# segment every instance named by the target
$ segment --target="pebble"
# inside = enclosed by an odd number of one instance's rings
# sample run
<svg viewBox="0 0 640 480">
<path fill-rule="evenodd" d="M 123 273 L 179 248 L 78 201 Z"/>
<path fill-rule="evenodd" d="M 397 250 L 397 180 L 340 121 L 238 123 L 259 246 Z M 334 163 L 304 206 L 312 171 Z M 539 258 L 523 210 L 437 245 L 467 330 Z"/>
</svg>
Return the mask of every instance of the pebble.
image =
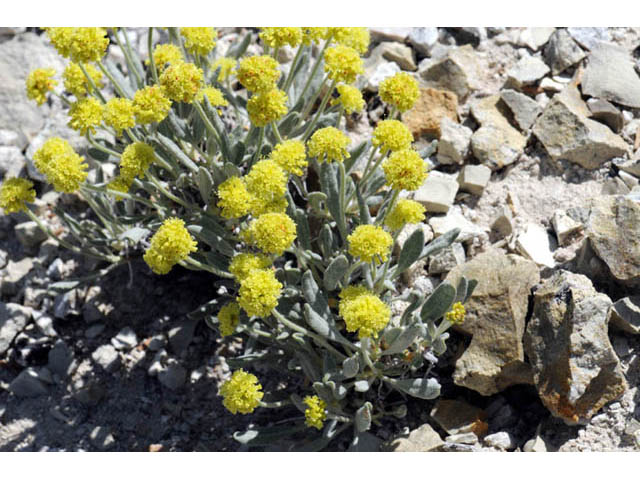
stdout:
<svg viewBox="0 0 640 480">
<path fill-rule="evenodd" d="M 518 61 L 518 63 L 511 69 L 507 73 L 507 84 L 516 88 L 520 88 L 535 84 L 548 74 L 550 70 L 549 68 L 539 57 L 527 56 Z"/>
<path fill-rule="evenodd" d="M 89 438 L 92 445 L 96 448 L 100 450 L 110 450 L 115 444 L 115 439 L 107 427 L 100 426 L 96 426 L 91 432 Z"/>
<path fill-rule="evenodd" d="M 54 373 L 64 378 L 70 373 L 70 368 L 72 365 L 74 358 L 73 353 L 64 341 L 58 340 L 48 354 L 48 368 Z"/>
<path fill-rule="evenodd" d="M 43 232 L 35 221 L 28 221 L 16 225 L 14 230 L 17 238 L 26 250 L 32 250 L 39 246 L 47 237 L 47 233 Z"/>
<path fill-rule="evenodd" d="M 551 244 L 549 236 L 546 230 L 538 225 L 534 224 L 530 224 L 525 227 L 523 232 L 517 237 L 516 246 L 522 255 L 532 260 L 540 266 L 545 266 L 551 268 L 555 267 L 555 261 L 551 249 Z"/>
<path fill-rule="evenodd" d="M 447 442 L 456 444 L 473 445 L 478 442 L 478 438 L 475 433 L 471 432 L 466 433 L 461 433 L 447 436 L 444 441 Z"/>
<path fill-rule="evenodd" d="M 89 339 L 91 339 L 95 338 L 103 332 L 105 328 L 105 324 L 95 324 L 85 330 L 85 337 Z"/>
<path fill-rule="evenodd" d="M 564 246 L 568 244 L 572 238 L 573 238 L 583 230 L 583 225 L 569 217 L 563 210 L 557 210 L 554 214 L 551 220 L 551 223 L 554 229 L 559 245 Z"/>
<path fill-rule="evenodd" d="M 455 200 L 455 196 L 459 188 L 459 184 L 455 179 L 436 171 L 430 173 L 423 185 L 414 193 L 414 200 L 420 203 L 426 208 L 428 212 L 439 213 L 447 213 Z"/>
<path fill-rule="evenodd" d="M 466 258 L 464 247 L 458 242 L 454 242 L 453 244 L 437 254 L 431 257 L 430 258 L 428 271 L 430 275 L 436 275 L 448 272 L 457 266 L 462 264 L 465 262 Z"/>
<path fill-rule="evenodd" d="M 525 132 L 531 128 L 536 119 L 542 112 L 542 108 L 538 102 L 523 94 L 514 90 L 507 89 L 501 91 L 500 94 L 501 98 L 509 108 L 514 115 L 514 119 L 520 129 Z"/>
<path fill-rule="evenodd" d="M 129 350 L 133 348 L 138 345 L 138 340 L 135 332 L 129 327 L 124 327 L 116 336 L 111 339 L 111 344 L 118 350 Z"/>
<path fill-rule="evenodd" d="M 440 164 L 463 164 L 465 159 L 469 152 L 471 139 L 473 132 L 471 129 L 458 123 L 447 116 L 443 116 L 440 122 L 440 137 L 438 143 L 437 159 Z"/>
<path fill-rule="evenodd" d="M 465 165 L 458 176 L 457 180 L 460 185 L 460 189 L 471 193 L 478 196 L 481 196 L 491 177 L 491 169 L 483 165 Z"/>
<path fill-rule="evenodd" d="M 516 442 L 513 436 L 509 433 L 503 431 L 488 435 L 483 439 L 484 443 L 488 446 L 497 448 L 503 450 L 510 450 L 516 447 Z"/>
<path fill-rule="evenodd" d="M 551 67 L 551 71 L 554 76 L 561 73 L 568 68 L 576 64 L 586 57 L 585 53 L 573 39 L 565 29 L 557 29 L 550 38 L 544 50 L 544 55 L 546 63 Z"/>
<path fill-rule="evenodd" d="M 116 349 L 112 345 L 108 344 L 109 345 L 103 345 L 99 347 L 93 352 L 91 356 L 94 362 L 99 365 L 108 372 L 112 372 L 118 369 L 120 365 L 120 357 Z"/>
<path fill-rule="evenodd" d="M 418 53 L 424 56 L 429 56 L 434 45 L 437 43 L 439 34 L 437 27 L 417 27 L 412 29 L 411 33 L 409 34 L 408 41 Z"/>
<path fill-rule="evenodd" d="M 22 397 L 32 397 L 47 394 L 48 390 L 39 372 L 33 368 L 27 368 L 20 373 L 11 383 L 8 389 L 17 396 Z"/>
<path fill-rule="evenodd" d="M 157 373 L 158 379 L 163 385 L 172 390 L 176 390 L 180 388 L 185 384 L 187 373 L 185 369 L 178 363 L 174 360 L 169 360 L 167 365 Z"/>
<path fill-rule="evenodd" d="M 26 326 L 32 316 L 32 309 L 15 303 L 6 303 L 0 302 L 0 354 L 4 354 L 9 348 L 14 339 Z"/>
</svg>

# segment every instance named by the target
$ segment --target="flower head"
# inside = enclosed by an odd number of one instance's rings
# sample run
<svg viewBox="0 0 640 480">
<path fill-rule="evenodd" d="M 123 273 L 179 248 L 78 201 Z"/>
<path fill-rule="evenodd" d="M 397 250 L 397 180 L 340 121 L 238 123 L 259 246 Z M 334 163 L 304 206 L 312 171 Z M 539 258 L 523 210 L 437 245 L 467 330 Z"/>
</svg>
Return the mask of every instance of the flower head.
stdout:
<svg viewBox="0 0 640 480">
<path fill-rule="evenodd" d="M 363 62 L 357 51 L 350 47 L 342 45 L 338 45 L 333 47 L 328 48 L 325 53 L 325 70 L 328 74 L 330 79 L 340 82 L 349 83 L 353 83 L 356 79 L 357 75 L 364 73 Z"/>
<path fill-rule="evenodd" d="M 37 169 L 44 174 L 57 191 L 67 193 L 71 193 L 78 190 L 82 182 L 86 179 L 88 166 L 82 157 L 78 155 L 67 141 L 57 137 L 54 137 L 47 140 L 40 149 L 35 152 L 33 156 L 33 160 Z"/>
<path fill-rule="evenodd" d="M 386 184 L 392 188 L 398 190 L 417 190 L 423 183 L 427 177 L 427 169 L 424 161 L 416 151 L 411 149 L 406 149 L 393 152 L 382 165 L 386 179 Z"/>
<path fill-rule="evenodd" d="M 220 57 L 210 64 L 210 69 L 213 73 L 219 68 L 220 70 L 216 79 L 218 82 L 222 82 L 226 80 L 229 76 L 233 74 L 237 63 L 236 59 L 225 57 Z"/>
<path fill-rule="evenodd" d="M 219 310 L 218 314 L 219 328 L 220 334 L 224 337 L 233 334 L 234 331 L 239 322 L 240 316 L 240 308 L 237 302 L 233 301 L 226 304 Z"/>
<path fill-rule="evenodd" d="M 450 311 L 445 314 L 445 317 L 447 321 L 454 325 L 463 323 L 465 319 L 466 312 L 465 308 L 461 302 L 455 302 Z"/>
<path fill-rule="evenodd" d="M 106 124 L 109 125 L 115 129 L 118 135 L 120 135 L 124 129 L 127 129 L 135 126 L 135 108 L 133 103 L 131 100 L 124 98 L 112 98 L 105 104 L 104 111 L 104 119 Z"/>
<path fill-rule="evenodd" d="M 39 68 L 41 69 L 36 69 L 30 72 L 27 78 L 26 83 L 27 97 L 30 99 L 35 100 L 38 105 L 42 105 L 46 100 L 48 92 L 52 90 L 59 83 L 52 78 L 55 74 L 55 69 L 51 68 Z"/>
<path fill-rule="evenodd" d="M 415 201 L 401 198 L 385 220 L 385 224 L 392 230 L 398 230 L 407 224 L 421 223 L 425 218 L 425 208 L 419 203 Z"/>
<path fill-rule="evenodd" d="M 99 62 L 104 55 L 109 42 L 107 35 L 107 31 L 103 28 L 97 27 L 49 27 L 45 29 L 47 32 L 52 44 L 63 57 L 68 58 L 77 63 Z"/>
<path fill-rule="evenodd" d="M 357 88 L 353 86 L 344 84 L 339 84 L 337 90 L 340 96 L 333 103 L 340 103 L 348 115 L 354 112 L 360 112 L 364 107 L 365 103 L 361 91 Z"/>
<path fill-rule="evenodd" d="M 213 27 L 183 27 L 179 29 L 181 34 L 185 39 L 185 47 L 187 51 L 194 55 L 206 56 L 213 49 L 216 44 L 217 32 Z"/>
<path fill-rule="evenodd" d="M 344 309 L 348 302 L 361 295 L 367 294 L 371 294 L 372 292 L 364 286 L 360 285 L 349 285 L 342 290 L 339 295 L 340 299 L 339 306 L 339 315 L 342 316 L 344 315 Z"/>
<path fill-rule="evenodd" d="M 225 180 L 218 188 L 218 200 L 217 205 L 221 210 L 221 216 L 228 219 L 235 218 L 239 218 L 249 213 L 252 197 L 247 190 L 244 179 L 233 176 Z"/>
<path fill-rule="evenodd" d="M 207 98 L 212 107 L 216 107 L 227 106 L 228 102 L 225 98 L 223 92 L 218 89 L 214 87 L 209 86 L 202 89 L 197 93 L 196 97 L 196 101 L 203 102 L 205 97 Z"/>
<path fill-rule="evenodd" d="M 352 332 L 358 331 L 359 338 L 370 337 L 375 338 L 381 330 L 385 328 L 390 319 L 391 313 L 390 308 L 378 297 L 370 293 L 363 293 L 345 302 L 341 310 L 341 315 L 345 322 L 347 331 Z"/>
<path fill-rule="evenodd" d="M 249 316 L 266 317 L 270 315 L 272 310 L 277 307 L 283 285 L 275 278 L 275 273 L 271 270 L 253 269 L 240 283 L 238 302 L 241 307 Z"/>
<path fill-rule="evenodd" d="M 174 265 L 187 258 L 190 253 L 197 250 L 197 243 L 192 237 L 186 228 L 183 220 L 171 217 L 165 220 L 150 240 L 150 246 L 144 254 L 143 258 L 155 274 L 167 274 Z"/>
<path fill-rule="evenodd" d="M 263 127 L 277 120 L 286 114 L 288 110 L 286 103 L 288 98 L 285 92 L 277 88 L 269 91 L 255 94 L 247 101 L 247 110 L 251 123 L 257 127 Z"/>
<path fill-rule="evenodd" d="M 224 397 L 223 404 L 230 412 L 234 414 L 238 413 L 245 414 L 251 413 L 258 407 L 263 396 L 262 388 L 256 376 L 246 372 L 242 368 L 234 372 L 230 380 L 221 385 L 220 390 L 220 394 Z"/>
<path fill-rule="evenodd" d="M 288 204 L 286 197 L 277 197 L 267 200 L 263 198 L 253 196 L 251 201 L 250 212 L 254 217 L 257 217 L 267 213 L 278 213 L 282 214 L 286 212 Z"/>
<path fill-rule="evenodd" d="M 264 201 L 269 202 L 277 198 L 281 198 L 285 195 L 287 182 L 287 176 L 284 170 L 273 160 L 266 159 L 258 162 L 253 166 L 245 178 L 247 189 L 251 195 Z"/>
<path fill-rule="evenodd" d="M 392 236 L 382 228 L 374 225 L 359 225 L 347 238 L 349 245 L 349 252 L 352 256 L 361 258 L 364 262 L 370 262 L 373 260 L 379 263 L 378 256 L 383 262 L 387 261 L 389 252 L 393 242 Z"/>
<path fill-rule="evenodd" d="M 134 179 L 124 177 L 120 175 L 118 175 L 107 184 L 107 189 L 113 191 L 120 193 L 128 193 Z M 116 200 L 122 200 L 124 196 L 120 195 L 115 195 Z"/>
<path fill-rule="evenodd" d="M 287 45 L 294 47 L 298 46 L 302 41 L 302 28 L 298 27 L 263 27 L 259 35 L 260 38 L 264 44 L 272 48 L 278 48 Z"/>
<path fill-rule="evenodd" d="M 400 72 L 382 81 L 379 86 L 379 94 L 382 100 L 387 103 L 398 108 L 399 111 L 403 112 L 411 109 L 420 95 L 420 92 L 417 81 L 409 74 L 405 72 Z"/>
<path fill-rule="evenodd" d="M 72 104 L 69 110 L 70 121 L 68 122 L 69 126 L 84 135 L 89 131 L 95 134 L 95 127 L 101 124 L 104 114 L 104 107 L 98 100 L 92 97 L 88 97 L 81 99 Z"/>
<path fill-rule="evenodd" d="M 90 89 L 90 84 L 79 65 L 75 63 L 70 62 L 63 72 L 64 88 L 78 99 L 85 97 L 88 93 Z M 84 67 L 87 73 L 98 89 L 103 88 L 103 83 L 102 81 L 103 75 L 101 71 L 97 69 L 91 64 L 86 64 Z"/>
<path fill-rule="evenodd" d="M 341 131 L 334 127 L 326 127 L 318 130 L 312 135 L 308 143 L 308 154 L 312 157 L 317 157 L 321 164 L 325 159 L 329 162 L 334 161 L 338 161 L 342 162 L 344 158 L 350 157 L 347 147 L 350 143 L 350 139 Z"/>
<path fill-rule="evenodd" d="M 183 62 L 184 58 L 180 49 L 178 46 L 171 44 L 159 44 L 154 48 L 153 53 L 154 64 L 159 72 L 162 72 L 168 64 L 175 64 Z"/>
<path fill-rule="evenodd" d="M 248 241 L 266 253 L 281 255 L 285 249 L 291 246 L 296 237 L 296 225 L 290 217 L 283 213 L 265 213 L 252 221 L 246 233 L 246 237 Z"/>
<path fill-rule="evenodd" d="M 367 53 L 370 41 L 370 36 L 368 28 L 364 27 L 329 27 L 329 33 L 333 35 L 333 39 L 339 44 L 347 46 L 352 48 L 361 54 Z"/>
<path fill-rule="evenodd" d="M 174 101 L 179 102 L 191 103 L 195 98 L 197 93 L 202 87 L 204 80 L 204 75 L 201 69 L 192 63 L 177 63 L 171 65 L 165 69 L 159 79 L 159 83 L 163 87 L 165 95 Z"/>
<path fill-rule="evenodd" d="M 135 177 L 143 178 L 150 165 L 155 161 L 155 154 L 153 148 L 148 144 L 141 142 L 137 142 L 127 146 L 121 155 L 120 166 L 120 175 L 124 178 L 133 181 Z"/>
<path fill-rule="evenodd" d="M 36 194 L 31 181 L 23 178 L 6 178 L 0 186 L 0 208 L 2 208 L 6 214 L 17 212 L 26 209 L 26 203 L 30 203 L 35 200 Z"/>
<path fill-rule="evenodd" d="M 307 167 L 308 163 L 306 157 L 306 149 L 304 143 L 298 140 L 285 140 L 285 141 L 276 145 L 270 154 L 269 158 L 277 163 L 282 168 L 291 174 L 299 176 L 303 174 L 303 169 Z"/>
<path fill-rule="evenodd" d="M 309 45 L 313 42 L 318 42 L 323 39 L 326 39 L 328 35 L 328 27 L 302 27 L 303 37 L 303 42 L 305 45 Z"/>
<path fill-rule="evenodd" d="M 231 261 L 229 267 L 229 271 L 235 278 L 238 282 L 242 282 L 254 269 L 262 270 L 268 268 L 272 263 L 270 258 L 262 254 L 242 253 L 235 256 Z"/>
<path fill-rule="evenodd" d="M 305 424 L 309 427 L 315 428 L 319 430 L 322 429 L 324 421 L 326 420 L 326 403 L 316 395 L 312 396 L 306 396 L 302 401 L 308 406 L 305 410 Z"/>
<path fill-rule="evenodd" d="M 381 147 L 382 152 L 384 153 L 389 150 L 394 151 L 408 149 L 413 141 L 413 136 L 407 127 L 401 122 L 397 120 L 390 119 L 381 121 L 376 127 L 373 134 L 372 142 L 374 146 Z"/>
<path fill-rule="evenodd" d="M 136 121 L 142 124 L 146 124 L 156 122 L 161 122 L 168 114 L 171 107 L 171 100 L 164 95 L 161 87 L 157 85 L 147 86 L 142 89 L 135 92 L 133 99 L 133 103 L 135 110 Z"/>
<path fill-rule="evenodd" d="M 248 90 L 256 93 L 267 92 L 276 88 L 276 84 L 281 74 L 276 60 L 269 56 L 265 55 L 261 56 L 253 56 L 247 57 L 240 61 L 239 67 L 237 73 L 237 77 L 241 84 Z"/>
</svg>

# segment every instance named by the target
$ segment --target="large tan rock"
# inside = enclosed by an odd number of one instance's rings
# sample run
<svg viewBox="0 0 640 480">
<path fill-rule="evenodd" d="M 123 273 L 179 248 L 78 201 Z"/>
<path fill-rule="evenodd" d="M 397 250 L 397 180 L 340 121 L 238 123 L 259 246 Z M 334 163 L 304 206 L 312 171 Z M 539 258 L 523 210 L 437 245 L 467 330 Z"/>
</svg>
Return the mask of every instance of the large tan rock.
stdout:
<svg viewBox="0 0 640 480">
<path fill-rule="evenodd" d="M 427 86 L 454 92 L 457 96 L 459 100 L 463 102 L 471 92 L 477 88 L 477 83 L 480 76 L 480 67 L 477 57 L 477 53 L 471 45 L 466 45 L 450 49 L 444 57 L 440 59 L 428 62 L 421 63 L 421 67 L 418 73 L 423 83 Z"/>
<path fill-rule="evenodd" d="M 428 452 L 437 450 L 444 445 L 444 442 L 436 431 L 428 424 L 424 424 L 416 429 L 411 431 L 408 436 L 404 436 L 394 439 L 382 446 L 382 451 L 407 452 Z"/>
<path fill-rule="evenodd" d="M 449 91 L 430 88 L 422 88 L 420 96 L 413 108 L 402 116 L 403 121 L 415 137 L 418 138 L 424 135 L 440 138 L 440 123 L 444 116 L 458 123 L 458 100 L 456 95 Z"/>
</svg>

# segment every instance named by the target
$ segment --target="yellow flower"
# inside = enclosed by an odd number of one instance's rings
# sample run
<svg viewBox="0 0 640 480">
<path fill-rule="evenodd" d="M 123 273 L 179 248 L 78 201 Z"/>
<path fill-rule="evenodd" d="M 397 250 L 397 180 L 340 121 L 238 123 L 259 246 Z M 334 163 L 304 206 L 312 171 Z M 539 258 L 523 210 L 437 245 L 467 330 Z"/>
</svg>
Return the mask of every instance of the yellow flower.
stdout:
<svg viewBox="0 0 640 480">
<path fill-rule="evenodd" d="M 461 302 L 456 302 L 454 304 L 449 312 L 447 312 L 445 316 L 446 320 L 452 324 L 462 324 L 465 319 L 466 312 L 465 308 Z"/>
<path fill-rule="evenodd" d="M 283 213 L 266 213 L 253 220 L 250 225 L 247 231 L 247 235 L 250 242 L 264 252 L 270 254 L 281 255 L 285 250 L 291 246 L 296 237 L 296 226 L 294 222 L 290 217 Z"/>
<path fill-rule="evenodd" d="M 427 169 L 424 161 L 416 151 L 411 149 L 397 151 L 392 153 L 389 157 L 382 165 L 386 179 L 386 184 L 392 188 L 398 190 L 417 190 L 423 183 L 427 177 Z"/>
<path fill-rule="evenodd" d="M 70 58 L 73 62 L 80 63 L 99 62 L 104 55 L 109 42 L 107 36 L 107 32 L 104 28 L 92 27 L 49 27 L 44 30 L 46 30 L 53 45 L 60 54 L 66 58 Z"/>
<path fill-rule="evenodd" d="M 339 295 L 340 299 L 339 306 L 339 314 L 341 317 L 344 316 L 344 310 L 348 302 L 361 295 L 369 294 L 373 293 L 370 290 L 363 286 L 359 285 L 351 285 L 346 287 L 341 291 Z"/>
<path fill-rule="evenodd" d="M 72 104 L 69 111 L 70 121 L 68 122 L 69 126 L 84 135 L 89 131 L 95 134 L 95 127 L 100 125 L 102 121 L 104 113 L 104 107 L 98 100 L 92 97 L 88 97 L 79 100 Z"/>
<path fill-rule="evenodd" d="M 255 127 L 263 127 L 277 120 L 287 113 L 288 109 L 286 104 L 288 97 L 284 91 L 278 89 L 274 89 L 269 91 L 255 94 L 248 100 L 246 108 L 251 122 Z"/>
<path fill-rule="evenodd" d="M 133 103 L 135 110 L 136 120 L 141 124 L 146 124 L 156 122 L 161 122 L 168 114 L 171 108 L 171 100 L 164 95 L 161 87 L 157 85 L 147 86 L 142 89 L 135 92 L 133 99 Z"/>
<path fill-rule="evenodd" d="M 250 272 L 240 284 L 238 299 L 238 303 L 249 316 L 266 317 L 270 315 L 272 310 L 277 307 L 283 285 L 275 278 L 275 273 L 271 270 L 267 270 L 255 269 Z"/>
<path fill-rule="evenodd" d="M 374 225 L 359 225 L 347 238 L 349 245 L 349 252 L 352 256 L 357 257 L 366 262 L 370 262 L 374 259 L 376 263 L 380 263 L 379 256 L 382 262 L 387 261 L 389 252 L 393 242 L 392 236 L 382 228 Z"/>
<path fill-rule="evenodd" d="M 120 166 L 120 175 L 132 183 L 135 177 L 143 178 L 150 165 L 155 161 L 155 154 L 153 148 L 149 145 L 142 142 L 137 142 L 127 146 L 121 155 Z"/>
<path fill-rule="evenodd" d="M 390 309 L 383 301 L 373 294 L 366 293 L 356 296 L 344 304 L 341 315 L 345 322 L 347 331 L 352 332 L 358 331 L 359 338 L 371 337 L 375 338 L 381 330 L 385 328 L 390 319 L 391 313 Z"/>
<path fill-rule="evenodd" d="M 396 205 L 386 218 L 385 223 L 386 226 L 393 230 L 397 230 L 401 228 L 406 224 L 421 223 L 425 218 L 425 208 L 419 203 L 415 201 L 406 199 L 400 199 Z"/>
<path fill-rule="evenodd" d="M 26 202 L 31 203 L 36 199 L 36 194 L 31 181 L 23 178 L 6 178 L 0 187 L 0 206 L 4 211 L 5 215 L 23 210 L 26 210 Z"/>
<path fill-rule="evenodd" d="M 353 86 L 344 84 L 339 84 L 337 90 L 340 96 L 332 103 L 340 103 L 348 115 L 354 112 L 360 112 L 363 108 L 365 104 L 361 91 L 357 88 Z"/>
<path fill-rule="evenodd" d="M 342 45 L 337 45 L 326 50 L 325 55 L 325 70 L 328 74 L 330 79 L 340 82 L 349 83 L 353 83 L 356 79 L 357 75 L 364 73 L 363 62 L 357 51 L 352 48 Z"/>
<path fill-rule="evenodd" d="M 215 72 L 219 67 L 220 69 L 219 73 L 216 79 L 218 82 L 222 82 L 226 80 L 229 76 L 233 74 L 237 63 L 236 59 L 225 57 L 220 57 L 210 64 L 210 71 Z"/>
<path fill-rule="evenodd" d="M 281 74 L 278 68 L 278 62 L 270 56 L 264 55 L 262 56 L 252 56 L 244 58 L 240 63 L 238 68 L 237 77 L 240 83 L 248 90 L 256 93 L 267 92 L 276 88 L 276 84 Z"/>
<path fill-rule="evenodd" d="M 336 43 L 350 47 L 356 50 L 358 53 L 363 54 L 367 52 L 370 41 L 370 36 L 368 28 L 364 27 L 329 27 L 329 34 L 332 34 Z"/>
<path fill-rule="evenodd" d="M 318 42 L 323 39 L 326 39 L 328 35 L 328 27 L 302 27 L 303 35 L 303 42 L 305 45 L 309 45 L 313 42 Z"/>
<path fill-rule="evenodd" d="M 33 158 L 34 164 L 38 170 L 44 174 L 57 191 L 65 193 L 71 193 L 77 191 L 82 183 L 86 178 L 88 165 L 85 163 L 84 158 L 78 155 L 67 141 L 57 137 L 54 137 L 47 140 L 40 149 L 35 152 Z"/>
<path fill-rule="evenodd" d="M 133 103 L 131 100 L 124 98 L 112 98 L 105 104 L 104 111 L 104 119 L 106 124 L 112 126 L 116 131 L 117 135 L 121 134 L 123 130 L 135 126 L 135 108 Z"/>
<path fill-rule="evenodd" d="M 237 302 L 233 301 L 226 304 L 219 310 L 218 314 L 219 328 L 220 334 L 224 337 L 233 334 L 239 322 L 240 316 L 240 308 Z"/>
<path fill-rule="evenodd" d="M 26 81 L 26 85 L 27 97 L 30 99 L 35 100 L 38 105 L 41 105 L 46 102 L 48 92 L 52 90 L 59 83 L 52 78 L 55 74 L 55 69 L 51 68 L 41 68 L 31 71 L 29 74 Z"/>
<path fill-rule="evenodd" d="M 409 74 L 405 72 L 400 72 L 382 81 L 379 86 L 379 94 L 381 99 L 385 102 L 393 106 L 397 107 L 399 111 L 403 112 L 411 109 L 420 95 L 420 91 L 418 86 L 418 82 Z"/>
<path fill-rule="evenodd" d="M 177 63 L 168 67 L 162 74 L 159 79 L 159 83 L 163 87 L 165 95 L 174 101 L 179 102 L 191 103 L 195 99 L 196 95 L 203 85 L 204 81 L 204 76 L 202 70 L 192 63 Z"/>
<path fill-rule="evenodd" d="M 214 87 L 206 87 L 201 89 L 196 96 L 196 100 L 203 103 L 205 95 L 212 107 L 216 107 L 227 106 L 228 102 L 225 98 L 222 91 Z"/>
<path fill-rule="evenodd" d="M 306 157 L 306 151 L 304 143 L 298 140 L 285 140 L 284 142 L 277 144 L 270 154 L 270 159 L 274 161 L 287 172 L 299 176 L 303 174 L 303 169 L 307 167 L 308 163 Z"/>
<path fill-rule="evenodd" d="M 180 30 L 181 34 L 185 39 L 185 47 L 189 53 L 195 55 L 206 56 L 213 49 L 216 44 L 217 32 L 214 28 L 208 27 L 182 27 Z"/>
<path fill-rule="evenodd" d="M 341 131 L 334 127 L 326 127 L 318 130 L 312 135 L 308 143 L 308 153 L 310 157 L 317 157 L 321 164 L 325 159 L 329 162 L 334 161 L 342 162 L 344 158 L 350 157 L 347 147 L 350 143 L 350 139 Z"/>
<path fill-rule="evenodd" d="M 323 423 L 326 419 L 326 403 L 316 395 L 312 396 L 306 396 L 302 401 L 308 406 L 305 410 L 305 424 L 309 427 L 313 427 L 319 430 L 323 428 Z"/>
<path fill-rule="evenodd" d="M 152 237 L 150 241 L 150 246 L 144 254 L 143 258 L 155 274 L 167 274 L 174 265 L 187 258 L 191 252 L 197 251 L 197 243 L 192 237 L 186 228 L 183 220 L 171 217 L 165 220 L 158 230 Z"/>
<path fill-rule="evenodd" d="M 235 256 L 231 261 L 229 267 L 229 271 L 235 278 L 238 282 L 242 282 L 253 270 L 260 269 L 265 269 L 273 264 L 267 255 L 260 254 L 242 253 Z"/>
<path fill-rule="evenodd" d="M 264 44 L 272 48 L 278 48 L 287 45 L 294 47 L 298 46 L 302 41 L 302 28 L 298 27 L 263 27 L 259 35 L 260 38 Z"/>
<path fill-rule="evenodd" d="M 394 151 L 402 150 L 410 148 L 413 141 L 413 136 L 407 127 L 401 122 L 397 120 L 382 120 L 377 126 L 374 131 L 372 141 L 373 145 L 377 147 L 380 146 L 383 153 L 385 153 L 389 150 Z"/>
<path fill-rule="evenodd" d="M 110 190 L 121 193 L 128 193 L 132 183 L 133 179 L 123 177 L 119 175 L 110 181 L 107 185 L 107 189 Z M 116 200 L 121 200 L 125 198 L 120 195 L 116 195 Z"/>
<path fill-rule="evenodd" d="M 168 64 L 175 64 L 183 62 L 184 58 L 180 49 L 178 46 L 171 44 L 161 44 L 154 47 L 153 54 L 154 63 L 158 72 L 162 72 Z M 150 64 L 149 59 L 145 63 Z"/>
<path fill-rule="evenodd" d="M 218 190 L 218 201 L 217 206 L 222 210 L 221 215 L 225 218 L 229 219 L 234 218 L 238 218 L 248 214 L 252 198 L 247 189 L 244 179 L 234 176 L 229 178 L 219 185 Z"/>
<path fill-rule="evenodd" d="M 262 388 L 256 376 L 246 372 L 242 368 L 233 373 L 232 378 L 220 386 L 220 394 L 224 397 L 223 404 L 230 412 L 234 414 L 238 413 L 245 414 L 251 413 L 258 407 L 263 396 Z"/>
<path fill-rule="evenodd" d="M 63 72 L 64 88 L 78 99 L 80 99 L 86 96 L 90 90 L 90 83 L 77 63 L 70 62 Z M 103 83 L 102 81 L 103 75 L 101 71 L 97 69 L 91 64 L 83 65 L 89 76 L 93 81 L 98 89 L 103 88 Z"/>
<path fill-rule="evenodd" d="M 252 197 L 250 208 L 250 213 L 255 217 L 268 213 L 285 213 L 288 206 L 287 199 L 283 196 L 281 197 L 275 198 L 268 200 L 258 197 Z"/>
<path fill-rule="evenodd" d="M 245 178 L 247 190 L 253 196 L 265 202 L 270 202 L 285 195 L 287 182 L 288 178 L 284 170 L 273 160 L 266 159 L 258 162 L 253 166 Z"/>
</svg>

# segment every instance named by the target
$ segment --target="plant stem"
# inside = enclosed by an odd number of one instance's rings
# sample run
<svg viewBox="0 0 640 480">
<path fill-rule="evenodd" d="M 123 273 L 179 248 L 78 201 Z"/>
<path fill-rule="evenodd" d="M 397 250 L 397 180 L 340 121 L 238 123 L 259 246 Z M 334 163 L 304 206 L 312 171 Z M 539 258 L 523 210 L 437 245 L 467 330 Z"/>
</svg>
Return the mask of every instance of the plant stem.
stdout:
<svg viewBox="0 0 640 480">
<path fill-rule="evenodd" d="M 288 74 L 283 87 L 283 90 L 286 94 L 293 80 L 295 70 L 299 61 L 302 52 L 304 47 L 304 43 L 301 43 L 298 48 L 293 60 Z"/>
<path fill-rule="evenodd" d="M 153 79 L 156 84 L 158 83 L 158 79 L 157 70 L 154 59 L 152 45 L 153 47 L 153 34 L 154 28 L 151 26 L 148 30 L 148 48 L 149 62 L 152 75 Z"/>
<path fill-rule="evenodd" d="M 306 141 L 313 131 L 313 129 L 317 123 L 324 110 L 333 91 L 337 83 L 338 82 L 334 79 L 331 84 L 324 97 L 321 104 L 312 121 L 308 127 L 303 135 L 303 141 Z"/>
<path fill-rule="evenodd" d="M 122 98 L 128 98 L 124 90 L 111 74 L 106 68 L 102 62 L 103 61 L 98 61 L 97 64 L 100 69 L 104 74 L 112 83 L 114 87 L 118 93 Z M 104 101 L 105 101 L 101 94 L 100 95 Z"/>
<path fill-rule="evenodd" d="M 206 271 L 223 278 L 228 278 L 230 279 L 234 277 L 230 273 L 222 271 L 212 266 L 204 264 L 196 260 L 191 257 L 187 257 L 186 259 L 179 262 L 181 264 L 188 264 L 198 269 Z"/>
<path fill-rule="evenodd" d="M 330 44 L 332 37 L 333 36 L 329 36 L 326 41 L 325 45 L 319 54 L 309 76 L 301 93 L 299 98 L 303 98 L 310 86 L 311 82 L 315 75 L 317 71 L 324 56 L 326 50 Z"/>
<path fill-rule="evenodd" d="M 275 136 L 278 142 L 279 143 L 283 143 L 283 139 L 280 133 L 277 125 L 276 122 L 272 122 L 271 125 Z"/>
<path fill-rule="evenodd" d="M 102 93 L 97 87 L 94 81 L 91 76 L 90 76 L 86 70 L 85 66 L 81 63 L 78 63 L 79 66 L 92 89 L 103 103 L 106 103 L 106 100 Z"/>
</svg>

